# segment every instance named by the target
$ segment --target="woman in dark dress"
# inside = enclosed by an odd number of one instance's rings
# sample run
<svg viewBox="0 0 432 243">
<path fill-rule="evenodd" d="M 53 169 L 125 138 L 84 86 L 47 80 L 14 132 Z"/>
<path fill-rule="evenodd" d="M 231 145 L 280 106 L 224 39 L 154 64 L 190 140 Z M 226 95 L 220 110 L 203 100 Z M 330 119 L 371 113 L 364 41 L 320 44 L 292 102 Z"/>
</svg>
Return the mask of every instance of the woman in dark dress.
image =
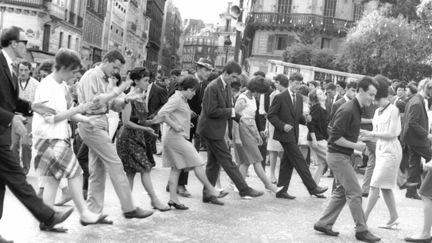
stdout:
<svg viewBox="0 0 432 243">
<path fill-rule="evenodd" d="M 170 208 L 161 203 L 154 190 L 151 179 L 150 172 L 152 168 L 156 165 L 150 162 L 146 154 L 145 136 L 158 136 L 150 126 L 152 124 L 146 120 L 148 111 L 145 102 L 145 96 L 141 100 L 137 100 L 127 104 L 122 112 L 122 117 L 123 127 L 117 142 L 117 150 L 121 159 L 132 190 L 133 187 L 134 177 L 136 173 L 140 173 L 143 186 L 148 193 L 151 199 L 151 204 L 153 208 L 162 211 L 168 211 Z M 149 85 L 150 73 L 146 68 L 142 67 L 131 70 L 130 77 L 134 82 L 135 90 L 130 92 L 137 92 L 144 93 Z"/>
</svg>

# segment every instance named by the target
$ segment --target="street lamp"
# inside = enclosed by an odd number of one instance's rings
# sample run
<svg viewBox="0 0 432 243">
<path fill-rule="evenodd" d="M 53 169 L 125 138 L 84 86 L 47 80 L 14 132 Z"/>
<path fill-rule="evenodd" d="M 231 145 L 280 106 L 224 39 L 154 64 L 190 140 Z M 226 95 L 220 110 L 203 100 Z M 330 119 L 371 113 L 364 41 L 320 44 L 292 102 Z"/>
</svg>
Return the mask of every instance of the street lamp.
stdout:
<svg viewBox="0 0 432 243">
<path fill-rule="evenodd" d="M 225 63 L 227 63 L 228 55 L 229 47 L 231 46 L 232 42 L 230 39 L 230 36 L 228 35 L 225 37 L 224 44 L 226 50 Z"/>
</svg>

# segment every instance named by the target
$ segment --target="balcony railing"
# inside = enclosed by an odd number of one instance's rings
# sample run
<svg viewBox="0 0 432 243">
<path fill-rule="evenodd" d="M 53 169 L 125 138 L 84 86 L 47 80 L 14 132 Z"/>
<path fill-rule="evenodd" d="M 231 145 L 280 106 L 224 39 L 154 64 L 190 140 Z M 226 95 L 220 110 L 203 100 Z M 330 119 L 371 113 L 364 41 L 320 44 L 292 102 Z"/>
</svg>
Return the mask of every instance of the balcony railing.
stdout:
<svg viewBox="0 0 432 243">
<path fill-rule="evenodd" d="M 325 31 L 330 31 L 345 32 L 354 25 L 354 22 L 350 20 L 341 19 L 330 17 L 326 17 L 321 15 L 311 14 L 285 13 L 261 12 L 253 12 L 248 15 L 247 24 L 257 28 L 283 28 L 310 27 L 318 29 Z"/>
<path fill-rule="evenodd" d="M 49 14 L 53 17 L 57 18 L 61 20 L 65 20 L 66 19 L 66 15 L 67 11 L 64 7 L 58 6 L 60 5 L 50 3 L 48 6 L 49 12 Z"/>
<path fill-rule="evenodd" d="M 70 22 L 73 26 L 75 23 L 75 18 L 76 14 L 73 12 L 69 12 L 69 24 Z"/>
<path fill-rule="evenodd" d="M 82 28 L 83 26 L 83 17 L 82 16 L 78 16 L 77 21 L 77 27 Z"/>
<path fill-rule="evenodd" d="M 44 0 L 4 0 L 1 2 L 8 4 L 13 4 L 21 6 L 31 7 L 40 8 L 44 7 Z"/>
</svg>

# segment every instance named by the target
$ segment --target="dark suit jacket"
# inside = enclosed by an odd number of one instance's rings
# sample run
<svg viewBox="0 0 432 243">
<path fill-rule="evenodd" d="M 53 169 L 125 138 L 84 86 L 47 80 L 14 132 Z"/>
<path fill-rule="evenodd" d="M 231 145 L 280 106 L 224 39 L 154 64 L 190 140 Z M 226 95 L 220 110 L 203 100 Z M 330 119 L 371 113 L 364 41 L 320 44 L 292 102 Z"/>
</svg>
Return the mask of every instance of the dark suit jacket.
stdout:
<svg viewBox="0 0 432 243">
<path fill-rule="evenodd" d="M 151 117 L 155 115 L 163 105 L 167 102 L 168 94 L 168 93 L 166 89 L 159 86 L 155 83 L 153 83 L 149 92 L 148 104 L 149 116 Z"/>
<path fill-rule="evenodd" d="M 207 80 L 203 80 L 205 81 L 202 81 L 196 91 L 196 93 L 194 97 L 188 101 L 188 103 L 192 111 L 193 111 L 198 115 L 200 115 L 202 108 L 202 104 L 203 100 L 204 92 L 206 88 L 209 83 Z"/>
<path fill-rule="evenodd" d="M 417 94 L 410 99 L 406 105 L 405 112 L 402 123 L 401 141 L 408 145 L 412 146 L 421 147 L 430 146 L 430 142 L 427 138 L 428 134 L 428 118 L 425 106 L 424 98 L 421 95 Z"/>
<path fill-rule="evenodd" d="M 257 126 L 258 131 L 263 131 L 267 128 L 265 127 L 266 123 L 266 115 L 261 115 L 259 114 L 260 100 L 260 96 L 257 98 L 256 99 L 257 109 L 255 117 L 255 121 Z M 273 91 L 274 90 L 269 90 L 268 92 L 264 94 L 264 110 L 267 114 L 270 104 L 270 95 Z"/>
<path fill-rule="evenodd" d="M 228 121 L 231 121 L 232 112 L 233 106 L 232 99 L 232 95 L 227 95 L 226 91 L 223 86 L 223 82 L 219 76 L 218 78 L 210 82 L 206 88 L 204 92 L 202 104 L 202 110 L 199 118 L 197 131 L 203 137 L 215 140 L 219 140 L 224 139 L 226 132 Z M 230 91 L 231 87 L 227 83 L 226 88 Z"/>
<path fill-rule="evenodd" d="M 335 102 L 341 99 L 344 96 L 342 96 L 338 94 L 336 96 L 336 101 L 334 102 L 332 103 L 331 99 L 329 97 L 327 98 L 325 103 L 326 109 L 329 115 L 330 114 L 332 114 L 332 108 L 333 104 L 337 103 Z M 330 117 L 333 117 L 330 115 L 328 118 L 328 122 L 330 122 Z"/>
<path fill-rule="evenodd" d="M 6 60 L 3 54 L 0 49 L 0 116 L 0 146 L 9 146 L 11 143 L 11 122 L 15 112 L 19 112 L 27 116 L 31 115 L 31 110 L 30 103 L 19 98 L 18 94 L 19 94 L 18 84 L 17 80 L 13 78 Z"/>
<path fill-rule="evenodd" d="M 268 115 L 268 119 L 275 128 L 274 136 L 273 138 L 281 142 L 286 142 L 293 143 L 297 144 L 298 140 L 299 132 L 299 124 L 305 124 L 305 119 L 303 115 L 303 100 L 302 95 L 296 94 L 296 105 L 295 110 L 288 89 L 277 95 L 276 95 L 269 109 Z M 288 124 L 294 127 L 288 133 L 284 131 L 284 127 L 287 123 Z"/>
</svg>

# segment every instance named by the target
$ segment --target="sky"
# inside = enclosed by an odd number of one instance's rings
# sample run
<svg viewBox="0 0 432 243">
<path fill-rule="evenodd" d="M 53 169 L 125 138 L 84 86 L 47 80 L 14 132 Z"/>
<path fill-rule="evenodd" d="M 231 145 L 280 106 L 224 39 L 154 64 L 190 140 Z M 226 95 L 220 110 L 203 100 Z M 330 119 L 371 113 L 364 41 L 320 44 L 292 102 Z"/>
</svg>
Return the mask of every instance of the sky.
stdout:
<svg viewBox="0 0 432 243">
<path fill-rule="evenodd" d="M 225 11 L 228 6 L 228 2 L 233 2 L 233 4 L 238 5 L 239 0 L 173 0 L 174 6 L 176 6 L 180 11 L 182 19 L 202 19 L 206 23 L 212 23 L 216 24 L 219 20 L 219 14 Z"/>
</svg>

